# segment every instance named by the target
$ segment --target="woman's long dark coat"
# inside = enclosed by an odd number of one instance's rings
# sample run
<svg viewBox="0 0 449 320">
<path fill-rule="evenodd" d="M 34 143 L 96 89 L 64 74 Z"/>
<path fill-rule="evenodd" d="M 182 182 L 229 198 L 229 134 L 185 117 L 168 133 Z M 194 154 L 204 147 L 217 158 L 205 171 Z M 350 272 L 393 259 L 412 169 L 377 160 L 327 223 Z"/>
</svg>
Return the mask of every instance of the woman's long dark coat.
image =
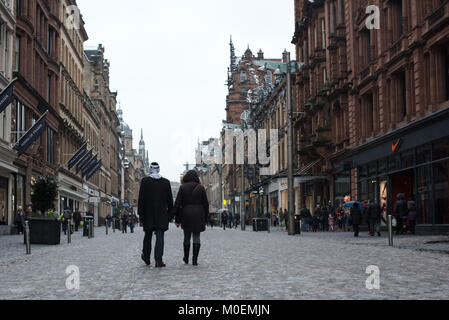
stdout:
<svg viewBox="0 0 449 320">
<path fill-rule="evenodd" d="M 171 214 L 173 207 L 173 196 L 171 186 L 168 180 L 163 178 L 159 179 L 154 179 L 150 177 L 147 177 L 142 180 L 139 193 L 138 208 L 138 214 L 141 222 L 142 221 L 145 232 L 158 230 L 165 231 L 169 230 L 169 221 L 173 218 Z"/>
<path fill-rule="evenodd" d="M 359 207 L 354 206 L 350 211 L 351 212 L 352 224 L 355 225 L 360 225 L 362 222 L 362 213 Z"/>
<path fill-rule="evenodd" d="M 197 233 L 204 232 L 206 229 L 206 224 L 209 214 L 209 204 L 206 192 L 203 186 L 199 182 L 199 180 L 196 174 L 189 172 L 186 175 L 178 193 L 174 208 L 174 213 L 176 217 L 176 222 L 181 224 L 183 230 L 190 232 Z"/>
</svg>

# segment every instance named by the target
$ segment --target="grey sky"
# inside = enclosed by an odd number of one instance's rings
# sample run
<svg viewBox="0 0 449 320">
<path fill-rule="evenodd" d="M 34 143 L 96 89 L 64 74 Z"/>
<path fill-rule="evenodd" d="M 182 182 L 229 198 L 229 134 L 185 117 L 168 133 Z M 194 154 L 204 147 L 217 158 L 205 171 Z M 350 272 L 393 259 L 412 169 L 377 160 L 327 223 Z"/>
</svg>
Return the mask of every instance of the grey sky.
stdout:
<svg viewBox="0 0 449 320">
<path fill-rule="evenodd" d="M 184 165 L 188 161 L 193 164 L 195 157 L 194 150 L 199 138 L 203 140 L 217 136 L 221 130 L 221 123 L 225 118 L 225 108 L 227 68 L 229 64 L 229 39 L 232 34 L 237 55 L 241 56 L 249 45 L 254 54 L 261 48 L 267 58 L 280 58 L 284 49 L 291 51 L 294 58 L 294 48 L 291 44 L 294 28 L 293 0 L 177 0 L 171 1 L 117 0 L 78 0 L 89 37 L 85 48 L 95 47 L 100 43 L 104 45 L 106 57 L 111 63 L 111 89 L 118 91 L 125 122 L 133 129 L 134 145 L 137 149 L 142 127 L 149 152 L 150 161 L 159 161 L 163 175 L 173 181 L 178 181 Z"/>
</svg>

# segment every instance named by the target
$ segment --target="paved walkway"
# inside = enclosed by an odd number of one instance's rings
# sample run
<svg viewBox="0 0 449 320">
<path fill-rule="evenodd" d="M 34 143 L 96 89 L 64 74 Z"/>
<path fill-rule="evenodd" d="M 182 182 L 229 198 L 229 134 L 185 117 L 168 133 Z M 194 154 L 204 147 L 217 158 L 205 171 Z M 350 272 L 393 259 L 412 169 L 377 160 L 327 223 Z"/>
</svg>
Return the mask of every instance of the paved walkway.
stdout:
<svg viewBox="0 0 449 320">
<path fill-rule="evenodd" d="M 395 248 L 388 247 L 387 237 L 372 238 L 364 234 L 356 240 L 351 233 L 305 233 L 300 236 L 289 237 L 282 229 L 275 229 L 270 233 L 246 231 L 213 229 L 202 234 L 202 245 L 198 268 L 182 263 L 182 231 L 171 225 L 171 229 L 166 235 L 164 260 L 168 268 L 160 269 L 145 266 L 140 258 L 141 244 L 144 235 L 140 228 L 133 234 L 110 233 L 106 237 L 104 228 L 96 228 L 94 239 L 83 238 L 81 231 L 73 235 L 72 244 L 67 244 L 65 236 L 60 246 L 32 246 L 32 254 L 26 257 L 23 236 L 10 236 L 0 237 L 0 299 L 121 299 L 204 300 L 265 299 L 269 300 L 312 299 L 449 299 L 449 253 L 449 243 L 426 243 L 430 241 L 439 242 L 449 238 L 438 236 L 431 237 L 403 236 L 395 238 Z M 80 290 L 70 290 L 66 289 L 66 267 L 74 264 L 80 269 Z M 367 266 L 378 266 L 380 273 L 380 290 L 370 290 L 366 289 Z"/>
</svg>

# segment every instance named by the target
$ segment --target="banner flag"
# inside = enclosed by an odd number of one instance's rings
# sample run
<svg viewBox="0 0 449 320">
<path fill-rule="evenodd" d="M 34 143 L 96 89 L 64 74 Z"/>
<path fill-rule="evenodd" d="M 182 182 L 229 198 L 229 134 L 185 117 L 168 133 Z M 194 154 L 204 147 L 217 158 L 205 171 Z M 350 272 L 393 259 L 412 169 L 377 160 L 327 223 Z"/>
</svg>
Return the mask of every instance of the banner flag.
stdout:
<svg viewBox="0 0 449 320">
<path fill-rule="evenodd" d="M 88 146 L 87 142 L 86 142 L 83 147 L 81 147 L 69 161 L 68 164 L 68 170 L 72 170 L 70 169 L 76 164 L 84 157 L 87 152 L 87 146 Z"/>
<path fill-rule="evenodd" d="M 78 163 L 76 166 L 76 173 L 78 174 L 79 171 L 83 169 L 86 164 L 92 159 L 93 154 L 93 147 Z"/>
<path fill-rule="evenodd" d="M 0 113 L 2 112 L 12 103 L 13 99 L 13 93 L 14 87 L 13 83 L 16 81 L 12 81 L 8 86 L 8 87 L 3 90 L 0 94 Z"/>
<path fill-rule="evenodd" d="M 90 169 L 96 165 L 97 163 L 97 154 L 96 156 L 92 158 L 89 162 L 82 170 L 82 177 L 86 176 Z"/>
<path fill-rule="evenodd" d="M 34 126 L 30 128 L 26 134 L 17 142 L 16 146 L 18 150 L 18 157 L 25 153 L 28 148 L 39 138 L 45 129 L 47 124 L 46 119 L 47 111 L 34 125 Z"/>
<path fill-rule="evenodd" d="M 91 168 L 87 174 L 86 179 L 87 182 L 101 167 L 102 165 L 102 160 L 99 160 L 95 166 Z"/>
</svg>

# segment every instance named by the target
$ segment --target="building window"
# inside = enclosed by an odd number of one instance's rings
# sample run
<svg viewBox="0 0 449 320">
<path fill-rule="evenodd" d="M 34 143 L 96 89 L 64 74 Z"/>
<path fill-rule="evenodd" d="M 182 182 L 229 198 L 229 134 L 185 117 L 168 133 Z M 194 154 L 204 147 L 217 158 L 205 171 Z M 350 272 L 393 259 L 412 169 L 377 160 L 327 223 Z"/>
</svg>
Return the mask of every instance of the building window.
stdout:
<svg viewBox="0 0 449 320">
<path fill-rule="evenodd" d="M 449 44 L 446 44 L 442 49 L 441 56 L 443 61 L 442 73 L 443 71 L 442 81 L 444 92 L 444 97 L 445 101 L 449 100 Z"/>
<path fill-rule="evenodd" d="M 21 37 L 19 36 L 16 37 L 15 55 L 15 70 L 19 72 L 20 72 L 21 60 Z"/>
<path fill-rule="evenodd" d="M 16 12 L 17 16 L 21 16 L 23 11 L 23 0 L 16 0 Z"/>
<path fill-rule="evenodd" d="M 326 27 L 325 20 L 323 17 L 321 20 L 321 30 L 322 44 L 322 48 L 325 49 L 326 47 Z"/>
<path fill-rule="evenodd" d="M 20 140 L 20 139 L 24 134 L 26 130 L 26 109 L 25 105 L 20 102 L 21 101 L 16 100 L 16 104 L 15 123 L 15 140 L 16 142 Z"/>
<path fill-rule="evenodd" d="M 337 10 L 338 12 L 337 17 L 338 17 L 337 21 L 338 25 L 344 25 L 345 21 L 345 15 L 344 0 L 338 0 L 337 5 Z"/>
<path fill-rule="evenodd" d="M 242 71 L 240 74 L 240 82 L 242 82 L 242 83 L 247 81 L 247 79 L 246 72 Z"/>
<path fill-rule="evenodd" d="M 329 9 L 330 13 L 330 17 L 329 15 L 330 20 L 330 24 L 329 22 L 330 28 L 330 32 L 331 34 L 335 33 L 335 29 L 336 13 L 336 7 L 335 0 L 331 0 L 329 5 L 330 7 Z"/>
<path fill-rule="evenodd" d="M 47 162 L 53 164 L 54 164 L 54 141 L 55 143 L 54 137 L 54 133 L 53 129 L 49 128 L 47 128 Z"/>
<path fill-rule="evenodd" d="M 48 40 L 47 45 L 48 43 L 47 52 L 50 57 L 51 55 L 52 57 L 53 43 L 53 32 L 51 28 L 49 28 L 48 31 Z"/>
<path fill-rule="evenodd" d="M 51 103 L 50 98 L 51 100 L 51 75 L 48 75 L 47 78 L 47 100 L 50 104 Z"/>
<path fill-rule="evenodd" d="M 272 73 L 272 71 L 270 70 L 267 71 L 266 79 L 266 83 L 268 84 L 272 84 L 272 76 L 273 78 Z"/>
<path fill-rule="evenodd" d="M 401 102 L 400 107 L 401 105 L 402 118 L 406 117 L 407 113 L 407 106 L 406 87 L 406 74 L 404 70 L 403 72 L 401 72 L 399 76 L 400 88 L 399 87 L 400 91 Z"/>
</svg>

